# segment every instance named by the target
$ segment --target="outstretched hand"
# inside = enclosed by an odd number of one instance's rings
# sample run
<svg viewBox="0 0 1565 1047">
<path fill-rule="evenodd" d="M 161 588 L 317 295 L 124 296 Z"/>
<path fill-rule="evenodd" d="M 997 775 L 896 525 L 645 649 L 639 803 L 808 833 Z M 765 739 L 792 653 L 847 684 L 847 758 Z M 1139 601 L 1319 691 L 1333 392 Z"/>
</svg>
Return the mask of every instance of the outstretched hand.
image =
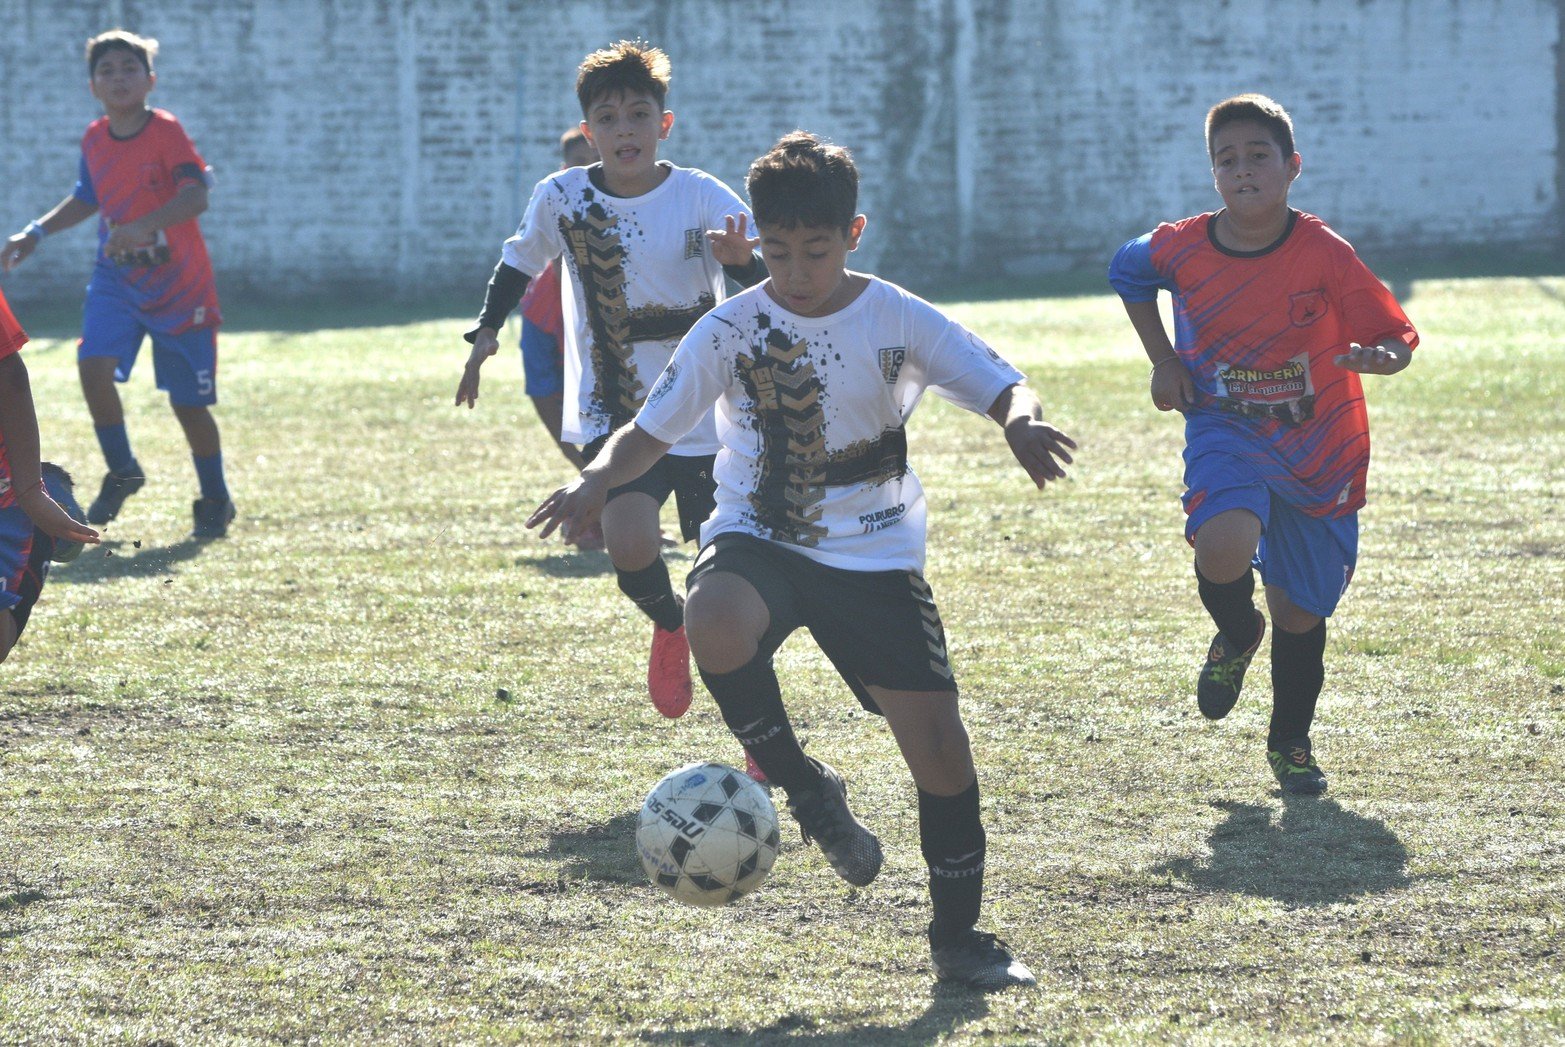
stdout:
<svg viewBox="0 0 1565 1047">
<path fill-rule="evenodd" d="M 54 539 L 89 544 L 98 544 L 100 540 L 99 532 L 87 525 L 75 520 L 39 486 L 21 497 L 18 504 L 37 528 Z"/>
<path fill-rule="evenodd" d="M 759 238 L 750 238 L 747 234 L 748 216 L 742 212 L 737 218 L 731 215 L 725 216 L 725 230 L 708 230 L 706 234 L 711 245 L 713 258 L 722 265 L 741 266 L 749 263 L 755 249 L 759 244 Z"/>
<path fill-rule="evenodd" d="M 1334 362 L 1337 366 L 1360 373 L 1386 375 L 1394 374 L 1405 368 L 1411 360 L 1411 351 L 1401 342 L 1393 342 L 1389 348 L 1386 344 L 1366 346 L 1351 342 L 1348 353 L 1335 356 Z"/>
<path fill-rule="evenodd" d="M 1016 459 L 1026 471 L 1037 487 L 1041 490 L 1049 481 L 1065 479 L 1066 473 L 1061 463 L 1071 464 L 1074 460 L 1067 449 L 1076 449 L 1076 443 L 1064 433 L 1045 421 L 1028 418 L 1020 418 L 1012 421 L 1005 428 L 1006 439 Z"/>
<path fill-rule="evenodd" d="M 472 348 L 456 393 L 454 405 L 459 406 L 466 402 L 470 409 L 476 407 L 480 381 L 480 369 L 485 360 L 496 354 L 499 346 L 497 332 L 492 329 L 480 327 L 475 333 Z"/>
<path fill-rule="evenodd" d="M 541 528 L 538 537 L 546 540 L 557 528 L 568 545 L 588 535 L 599 522 L 607 494 L 602 484 L 585 474 L 571 483 L 555 491 L 538 506 L 523 523 L 527 529 Z"/>
</svg>

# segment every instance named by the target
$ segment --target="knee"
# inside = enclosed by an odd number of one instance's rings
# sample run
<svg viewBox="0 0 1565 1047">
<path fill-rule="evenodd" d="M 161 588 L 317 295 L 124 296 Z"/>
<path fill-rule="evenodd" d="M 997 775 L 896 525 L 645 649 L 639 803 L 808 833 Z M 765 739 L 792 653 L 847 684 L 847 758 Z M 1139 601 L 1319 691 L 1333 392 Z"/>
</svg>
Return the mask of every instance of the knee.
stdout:
<svg viewBox="0 0 1565 1047">
<path fill-rule="evenodd" d="M 759 635 L 748 628 L 717 601 L 701 598 L 698 591 L 692 593 L 685 607 L 686 636 L 697 664 L 705 673 L 720 674 L 731 672 L 750 662 L 759 650 Z"/>
</svg>

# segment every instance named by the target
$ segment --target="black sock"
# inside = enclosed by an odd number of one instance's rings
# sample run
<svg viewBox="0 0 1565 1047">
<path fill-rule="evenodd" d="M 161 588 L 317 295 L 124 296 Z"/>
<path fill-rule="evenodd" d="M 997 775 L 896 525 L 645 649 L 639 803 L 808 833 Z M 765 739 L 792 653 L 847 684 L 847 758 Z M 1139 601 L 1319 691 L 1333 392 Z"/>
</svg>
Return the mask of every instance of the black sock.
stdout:
<svg viewBox="0 0 1565 1047">
<path fill-rule="evenodd" d="M 659 554 L 646 568 L 635 571 L 616 570 L 619 588 L 651 619 L 660 627 L 667 631 L 678 630 L 683 624 L 683 605 L 674 593 L 666 565 Z"/>
<path fill-rule="evenodd" d="M 958 795 L 945 797 L 918 790 L 921 848 L 929 870 L 929 884 L 933 913 L 929 934 L 931 944 L 936 947 L 953 941 L 974 927 L 978 919 L 983 889 L 986 837 L 981 820 L 977 780 Z"/>
<path fill-rule="evenodd" d="M 781 699 L 780 686 L 770 658 L 759 655 L 733 672 L 715 674 L 700 670 L 701 678 L 716 701 L 727 726 L 755 760 L 770 781 L 789 793 L 817 785 L 821 774 L 805 755 L 794 733 Z"/>
<path fill-rule="evenodd" d="M 1307 737 L 1324 680 L 1324 653 L 1327 629 L 1324 619 L 1306 633 L 1289 633 L 1279 628 L 1274 631 L 1271 646 L 1272 661 L 1273 707 L 1268 736 L 1268 750 L 1278 752 L 1279 744 Z"/>
<path fill-rule="evenodd" d="M 1227 583 L 1215 583 L 1206 578 L 1197 565 L 1196 574 L 1200 598 L 1220 632 L 1236 653 L 1247 650 L 1257 637 L 1258 622 L 1253 601 L 1254 585 L 1253 570 L 1247 568 L 1239 578 Z"/>
</svg>

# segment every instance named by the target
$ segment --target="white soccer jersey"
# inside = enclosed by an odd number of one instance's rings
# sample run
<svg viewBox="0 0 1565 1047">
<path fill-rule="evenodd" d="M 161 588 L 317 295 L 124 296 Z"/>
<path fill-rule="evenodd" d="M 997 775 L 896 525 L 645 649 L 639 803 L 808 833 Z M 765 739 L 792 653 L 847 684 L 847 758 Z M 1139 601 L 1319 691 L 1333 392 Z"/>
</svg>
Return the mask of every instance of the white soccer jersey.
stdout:
<svg viewBox="0 0 1565 1047">
<path fill-rule="evenodd" d="M 760 284 L 714 308 L 687 334 L 636 417 L 636 424 L 657 439 L 671 443 L 700 422 L 715 401 L 721 449 L 716 460 L 717 508 L 702 530 L 703 545 L 722 532 L 743 532 L 785 544 L 823 564 L 853 570 L 922 570 L 925 552 L 925 504 L 921 485 L 907 464 L 904 425 L 926 388 L 971 411 L 985 413 L 1001 392 L 1024 377 L 983 342 L 928 303 L 893 284 L 871 277 L 868 286 L 846 308 L 824 317 L 800 317 L 775 302 Z"/>
<path fill-rule="evenodd" d="M 537 276 L 553 259 L 564 256 L 565 402 L 561 435 L 570 442 L 587 443 L 631 420 L 679 341 L 698 319 L 726 296 L 723 268 L 712 256 L 705 232 L 724 228 L 724 217 L 750 214 L 747 206 L 722 182 L 698 170 L 666 165 L 670 172 L 660 186 L 637 198 L 614 197 L 591 185 L 587 168 L 572 168 L 539 181 L 517 232 L 503 244 L 503 262 L 530 276 Z M 710 416 L 694 424 L 672 450 L 681 455 L 713 454 L 719 446 Z"/>
</svg>

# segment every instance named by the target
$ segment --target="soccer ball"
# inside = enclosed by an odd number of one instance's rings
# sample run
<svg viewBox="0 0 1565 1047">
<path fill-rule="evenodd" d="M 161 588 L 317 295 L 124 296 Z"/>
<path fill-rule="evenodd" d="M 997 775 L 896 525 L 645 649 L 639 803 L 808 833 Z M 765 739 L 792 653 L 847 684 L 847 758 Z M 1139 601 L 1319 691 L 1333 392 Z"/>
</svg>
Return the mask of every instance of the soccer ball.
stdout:
<svg viewBox="0 0 1565 1047">
<path fill-rule="evenodd" d="M 720 907 L 756 889 L 771 869 L 779 847 L 778 815 L 766 791 L 743 772 L 719 763 L 698 761 L 667 774 L 648 794 L 639 816 L 636 840 L 642 864 L 652 882 L 684 904 Z"/>
</svg>

